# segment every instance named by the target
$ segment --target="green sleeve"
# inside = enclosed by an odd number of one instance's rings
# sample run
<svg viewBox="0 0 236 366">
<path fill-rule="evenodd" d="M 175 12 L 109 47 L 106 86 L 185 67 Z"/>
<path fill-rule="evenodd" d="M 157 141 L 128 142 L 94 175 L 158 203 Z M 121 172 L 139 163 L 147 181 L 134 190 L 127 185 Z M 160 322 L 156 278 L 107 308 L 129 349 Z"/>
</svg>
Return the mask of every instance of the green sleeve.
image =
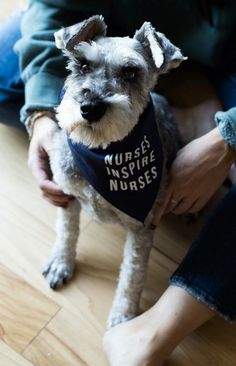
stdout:
<svg viewBox="0 0 236 366">
<path fill-rule="evenodd" d="M 217 112 L 215 116 L 215 120 L 217 125 L 218 126 L 222 136 L 228 143 L 232 148 L 236 150 L 236 107 L 234 107 L 224 112 Z"/>
<path fill-rule="evenodd" d="M 25 104 L 21 111 L 21 121 L 24 123 L 31 112 L 37 110 L 53 110 L 58 103 L 59 97 L 66 75 L 66 71 L 65 66 L 66 60 L 61 51 L 56 48 L 54 40 L 54 32 L 63 26 L 67 26 L 73 24 L 82 20 L 94 13 L 99 13 L 104 12 L 105 1 L 94 1 L 90 0 L 84 1 L 71 0 L 67 1 L 61 0 L 31 0 L 23 18 L 21 26 L 22 38 L 15 44 L 15 50 L 19 55 L 21 74 L 25 87 Z"/>
</svg>

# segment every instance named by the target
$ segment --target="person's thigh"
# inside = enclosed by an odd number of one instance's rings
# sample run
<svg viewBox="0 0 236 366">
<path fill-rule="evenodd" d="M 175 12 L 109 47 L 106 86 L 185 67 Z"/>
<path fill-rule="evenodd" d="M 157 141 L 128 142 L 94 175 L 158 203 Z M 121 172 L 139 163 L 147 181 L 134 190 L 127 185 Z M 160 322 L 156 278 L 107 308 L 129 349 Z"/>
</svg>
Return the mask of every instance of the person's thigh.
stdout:
<svg viewBox="0 0 236 366">
<path fill-rule="evenodd" d="M 236 293 L 234 289 L 236 288 L 236 184 L 228 193 L 212 213 L 198 237 L 192 245 L 189 251 L 177 270 L 173 275 L 171 279 L 171 284 L 184 288 L 194 296 L 206 303 L 212 308 L 229 320 L 236 320 Z"/>
<path fill-rule="evenodd" d="M 12 16 L 5 22 L 0 24 L 0 52 L 1 56 L 0 61 L 0 122 L 12 126 L 23 127 L 19 120 L 19 113 L 20 109 L 24 103 L 24 85 L 20 77 L 19 62 L 18 57 L 13 48 L 15 43 L 21 36 L 20 27 L 20 23 L 23 13 L 24 12 L 20 12 Z"/>
</svg>

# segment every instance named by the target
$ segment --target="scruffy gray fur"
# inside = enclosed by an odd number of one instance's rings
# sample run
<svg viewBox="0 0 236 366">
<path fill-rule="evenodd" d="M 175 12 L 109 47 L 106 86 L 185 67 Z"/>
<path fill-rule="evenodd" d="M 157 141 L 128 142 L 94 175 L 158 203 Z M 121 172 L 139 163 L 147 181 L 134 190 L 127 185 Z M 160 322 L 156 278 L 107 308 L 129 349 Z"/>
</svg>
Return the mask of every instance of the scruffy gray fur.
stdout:
<svg viewBox="0 0 236 366">
<path fill-rule="evenodd" d="M 119 210 L 106 201 L 81 175 L 73 160 L 67 141 L 67 133 L 75 142 L 80 142 L 91 148 L 98 147 L 104 148 L 114 141 L 121 140 L 128 135 L 137 123 L 140 116 L 147 105 L 150 93 L 154 87 L 160 74 L 166 72 L 173 67 L 177 67 L 184 58 L 181 53 L 163 34 L 156 32 L 150 23 L 145 22 L 132 38 L 106 37 L 106 26 L 101 16 L 93 16 L 83 22 L 61 30 L 55 33 L 57 47 L 62 49 L 65 55 L 69 58 L 68 67 L 70 73 L 65 84 L 65 94 L 57 110 L 57 116 L 61 130 L 56 134 L 50 156 L 51 166 L 55 182 L 62 188 L 65 193 L 76 196 L 76 200 L 70 202 L 67 209 L 59 208 L 57 220 L 57 239 L 50 259 L 44 271 L 44 275 L 52 288 L 59 286 L 67 281 L 73 274 L 75 264 L 76 248 L 79 232 L 79 216 L 81 208 L 85 210 L 100 222 L 113 222 L 121 224 L 127 230 L 127 235 L 117 290 L 108 321 L 108 328 L 137 316 L 139 309 L 139 302 L 144 283 L 150 250 L 152 246 L 154 231 L 149 228 L 153 215 L 153 209 L 149 214 L 144 225 Z M 164 190 L 167 173 L 167 166 L 173 159 L 178 148 L 178 133 L 174 122 L 165 99 L 157 94 L 153 94 L 155 115 L 164 149 L 164 163 L 162 180 L 155 204 L 160 200 Z M 93 101 L 101 103 L 100 109 L 93 111 L 87 111 L 87 105 Z M 103 111 L 103 103 L 107 105 Z"/>
</svg>

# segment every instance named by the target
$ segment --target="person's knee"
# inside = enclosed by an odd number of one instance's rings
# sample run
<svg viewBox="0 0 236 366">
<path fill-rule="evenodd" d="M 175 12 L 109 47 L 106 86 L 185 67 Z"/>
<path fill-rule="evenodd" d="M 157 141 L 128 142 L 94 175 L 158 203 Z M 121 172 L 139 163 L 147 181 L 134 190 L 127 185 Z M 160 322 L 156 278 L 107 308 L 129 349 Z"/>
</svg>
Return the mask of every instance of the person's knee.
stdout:
<svg viewBox="0 0 236 366">
<path fill-rule="evenodd" d="M 24 12 L 19 12 L 11 17 L 6 21 L 0 24 L 0 54 L 5 56 L 0 58 L 0 102 L 19 100 L 23 98 L 24 92 L 24 86 L 20 76 L 19 62 L 18 55 L 14 51 L 14 46 L 16 42 L 21 38 L 20 25 L 21 19 Z"/>
</svg>

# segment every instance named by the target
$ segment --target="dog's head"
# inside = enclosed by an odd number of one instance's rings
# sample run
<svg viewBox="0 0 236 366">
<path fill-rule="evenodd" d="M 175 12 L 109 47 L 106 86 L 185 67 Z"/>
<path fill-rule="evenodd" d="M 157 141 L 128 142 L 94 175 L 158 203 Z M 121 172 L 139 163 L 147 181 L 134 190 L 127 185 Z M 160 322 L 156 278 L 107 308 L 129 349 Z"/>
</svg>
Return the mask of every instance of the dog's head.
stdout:
<svg viewBox="0 0 236 366">
<path fill-rule="evenodd" d="M 132 38 L 126 37 L 106 37 L 106 26 L 101 16 L 94 16 L 81 23 L 62 29 L 55 33 L 56 44 L 69 59 L 68 66 L 70 73 L 65 84 L 65 94 L 57 110 L 57 115 L 60 126 L 70 134 L 71 139 L 92 148 L 100 146 L 104 147 L 115 141 L 122 140 L 131 131 L 138 121 L 139 117 L 148 103 L 150 91 L 154 88 L 159 74 L 167 72 L 171 68 L 177 67 L 184 58 L 181 53 L 163 34 L 156 32 L 150 23 L 145 22 Z"/>
</svg>

